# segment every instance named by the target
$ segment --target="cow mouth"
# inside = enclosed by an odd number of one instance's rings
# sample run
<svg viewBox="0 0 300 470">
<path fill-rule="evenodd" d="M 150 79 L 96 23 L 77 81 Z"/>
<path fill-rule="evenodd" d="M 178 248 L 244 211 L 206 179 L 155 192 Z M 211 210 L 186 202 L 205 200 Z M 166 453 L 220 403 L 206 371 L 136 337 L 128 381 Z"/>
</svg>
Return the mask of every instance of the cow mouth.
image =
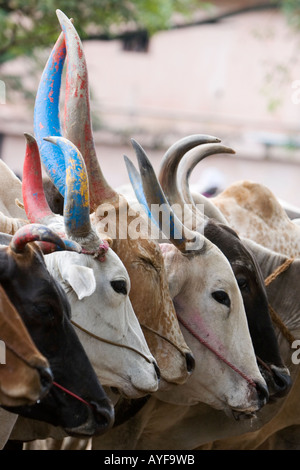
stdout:
<svg viewBox="0 0 300 470">
<path fill-rule="evenodd" d="M 111 387 L 111 392 L 112 390 L 113 394 L 117 395 L 123 398 L 123 399 L 130 400 L 136 399 L 137 400 L 144 397 L 148 395 L 149 394 L 144 391 L 140 390 L 135 387 L 133 387 L 127 394 L 124 390 L 116 388 L 117 387 Z"/>
<path fill-rule="evenodd" d="M 256 417 L 256 413 L 255 412 L 251 412 L 243 411 L 232 409 L 232 414 L 235 420 L 238 421 L 251 419 Z"/>
<path fill-rule="evenodd" d="M 267 384 L 269 391 L 269 403 L 274 403 L 279 399 L 287 395 L 291 388 L 292 384 L 292 380 L 289 371 L 286 367 L 282 366 L 277 366 L 273 364 L 269 364 L 263 363 L 260 359 L 259 368 L 261 373 Z"/>
<path fill-rule="evenodd" d="M 85 422 L 76 427 L 70 428 L 64 428 L 68 435 L 79 438 L 82 437 L 88 437 L 101 435 L 107 431 L 113 426 L 114 422 L 114 409 L 112 408 L 99 406 L 99 404 L 95 402 L 91 402 L 87 410 L 88 412 L 88 416 Z"/>
</svg>

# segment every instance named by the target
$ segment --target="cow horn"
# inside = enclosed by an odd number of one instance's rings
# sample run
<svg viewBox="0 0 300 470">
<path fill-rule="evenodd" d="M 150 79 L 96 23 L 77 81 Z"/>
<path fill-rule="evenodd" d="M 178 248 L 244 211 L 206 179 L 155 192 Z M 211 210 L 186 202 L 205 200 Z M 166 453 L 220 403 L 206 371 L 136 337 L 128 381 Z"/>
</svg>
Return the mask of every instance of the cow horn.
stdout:
<svg viewBox="0 0 300 470">
<path fill-rule="evenodd" d="M 154 222 L 157 227 L 158 225 L 152 214 L 143 190 L 143 185 L 142 180 L 140 174 L 135 167 L 131 160 L 124 154 L 124 159 L 131 184 L 133 188 L 138 201 L 143 207 L 149 219 Z"/>
<path fill-rule="evenodd" d="M 31 242 L 38 241 L 49 242 L 55 245 L 60 249 L 65 250 L 65 246 L 63 240 L 55 233 L 49 228 L 44 225 L 38 224 L 27 224 L 19 229 L 14 235 L 9 245 L 12 251 L 16 253 L 21 253 L 24 251 L 26 244 Z"/>
<path fill-rule="evenodd" d="M 235 151 L 231 148 L 218 144 L 204 144 L 188 151 L 181 160 L 178 166 L 176 180 L 178 185 L 179 191 L 182 196 L 185 203 L 190 204 L 195 212 L 197 211 L 189 186 L 189 179 L 192 172 L 195 167 L 200 161 L 209 156 L 219 153 L 235 154 Z M 215 218 L 225 224 L 227 224 L 227 221 L 217 207 L 203 195 L 203 202 L 206 207 L 211 206 L 210 215 L 215 214 Z"/>
<path fill-rule="evenodd" d="M 44 139 L 58 146 L 65 158 L 66 174 L 66 186 L 64 202 L 64 220 L 67 236 L 74 238 L 85 238 L 91 233 L 89 194 L 89 186 L 85 163 L 81 154 L 76 146 L 65 137 L 50 136 Z"/>
<path fill-rule="evenodd" d="M 177 178 L 176 180 L 177 169 L 181 159 L 185 153 L 196 146 L 207 143 L 215 143 L 220 142 L 220 139 L 209 135 L 195 134 L 183 138 L 174 143 L 166 152 L 161 162 L 158 179 L 165 194 L 170 204 L 179 204 L 183 207 L 184 202 L 177 185 Z"/>
<path fill-rule="evenodd" d="M 53 48 L 45 67 L 40 81 L 36 97 L 34 111 L 34 132 L 39 147 L 41 160 L 45 167 L 46 172 L 62 195 L 64 196 L 65 184 L 65 164 L 63 156 L 58 148 L 45 141 L 44 138 L 50 135 L 62 135 L 59 114 L 59 100 L 61 84 L 61 79 L 66 53 L 65 42 L 63 33 L 61 33 Z"/>
<path fill-rule="evenodd" d="M 38 241 L 37 243 L 44 255 L 45 254 L 49 254 L 56 251 L 60 251 L 62 249 L 61 248 L 54 244 L 49 242 L 43 241 Z M 64 245 L 65 245 L 64 250 L 65 251 L 70 251 L 74 252 L 81 253 L 83 252 L 82 247 L 76 242 L 72 240 L 68 239 L 63 239 Z"/>
<path fill-rule="evenodd" d="M 34 137 L 28 133 L 24 133 L 26 140 L 26 150 L 23 168 L 22 195 L 23 195 L 24 208 L 29 221 L 48 225 L 55 216 L 55 215 L 51 210 L 47 202 L 44 192 L 42 181 L 42 174 L 39 150 L 37 143 Z"/>
<path fill-rule="evenodd" d="M 133 139 L 131 139 L 132 144 L 136 154 L 139 163 L 141 183 L 143 191 L 148 207 L 151 212 L 151 217 L 154 218 L 160 229 L 169 240 L 182 252 L 187 253 L 193 251 L 205 250 L 206 242 L 205 238 L 197 232 L 192 231 L 186 228 L 175 214 L 167 200 L 158 180 L 156 176 L 153 168 L 143 148 Z M 155 209 L 154 213 L 151 209 L 151 204 L 156 204 L 162 212 L 162 218 Z M 134 177 L 137 182 L 137 170 Z M 130 166 L 127 167 L 130 173 L 131 162 Z M 129 159 L 126 156 L 127 164 Z"/>
<path fill-rule="evenodd" d="M 90 188 L 90 202 L 91 210 L 94 211 L 99 204 L 114 198 L 117 194 L 108 184 L 102 172 L 97 158 L 92 131 L 89 96 L 88 75 L 85 57 L 81 41 L 77 32 L 72 23 L 62 11 L 57 10 L 56 13 L 64 35 L 67 51 L 67 57 L 66 92 L 64 114 L 64 136 L 73 143 L 80 151 L 84 159 L 86 165 Z"/>
</svg>

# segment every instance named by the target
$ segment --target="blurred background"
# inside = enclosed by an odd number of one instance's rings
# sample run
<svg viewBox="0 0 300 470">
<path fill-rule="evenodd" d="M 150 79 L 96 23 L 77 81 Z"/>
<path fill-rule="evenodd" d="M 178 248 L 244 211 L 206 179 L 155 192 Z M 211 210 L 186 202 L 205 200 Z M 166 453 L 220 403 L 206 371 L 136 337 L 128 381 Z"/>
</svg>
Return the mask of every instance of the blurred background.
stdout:
<svg viewBox="0 0 300 470">
<path fill-rule="evenodd" d="M 222 143 L 235 149 L 236 155 L 221 155 L 208 157 L 195 168 L 190 180 L 194 187 L 204 192 L 215 186 L 219 192 L 234 181 L 247 179 L 265 184 L 279 197 L 300 207 L 300 65 L 298 52 L 300 43 L 300 0 L 271 1 L 245 0 L 228 0 L 205 2 L 194 0 L 145 0 L 127 1 L 105 0 L 65 1 L 0 1 L 0 156 L 21 179 L 25 147 L 24 132 L 33 133 L 33 111 L 35 95 L 43 68 L 60 30 L 55 11 L 57 7 L 74 20 L 74 24 L 82 40 L 88 66 L 93 128 L 98 158 L 106 179 L 115 187 L 129 182 L 123 158 L 124 153 L 136 162 L 129 138 L 135 138 L 145 149 L 156 170 L 166 149 L 181 137 L 196 133 L 210 134 L 220 138 Z"/>
</svg>

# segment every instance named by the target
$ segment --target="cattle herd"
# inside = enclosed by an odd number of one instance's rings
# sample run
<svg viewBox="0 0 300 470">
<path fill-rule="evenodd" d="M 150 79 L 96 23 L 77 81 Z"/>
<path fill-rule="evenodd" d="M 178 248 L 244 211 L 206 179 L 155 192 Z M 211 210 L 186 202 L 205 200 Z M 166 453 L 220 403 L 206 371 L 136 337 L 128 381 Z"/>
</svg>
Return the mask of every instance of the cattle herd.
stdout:
<svg viewBox="0 0 300 470">
<path fill-rule="evenodd" d="M 34 135 L 25 133 L 25 151 L 22 183 L 4 162 L 0 162 L 1 209 L 0 216 L 0 338 L 2 347 L 0 351 L 0 445 L 2 450 L 56 449 L 117 450 L 213 450 L 300 449 L 300 406 L 297 397 L 298 367 L 297 340 L 300 334 L 300 294 L 295 280 L 300 276 L 300 230 L 297 209 L 292 215 L 267 187 L 250 181 L 237 182 L 212 199 L 191 191 L 188 180 L 195 166 L 209 155 L 235 153 L 213 136 L 195 133 L 176 142 L 162 155 L 160 170 L 157 176 L 140 142 L 131 140 L 137 163 L 124 156 L 130 184 L 119 189 L 111 187 L 102 172 L 94 144 L 91 124 L 87 67 L 81 42 L 73 23 L 62 11 L 56 11 L 62 31 L 45 66 L 37 93 L 34 112 Z M 64 114 L 60 120 L 60 93 L 63 75 L 65 79 Z M 46 193 L 46 179 L 54 191 Z M 67 56 L 66 75 L 62 71 Z M 63 202 L 55 206 L 55 198 Z"/>
</svg>

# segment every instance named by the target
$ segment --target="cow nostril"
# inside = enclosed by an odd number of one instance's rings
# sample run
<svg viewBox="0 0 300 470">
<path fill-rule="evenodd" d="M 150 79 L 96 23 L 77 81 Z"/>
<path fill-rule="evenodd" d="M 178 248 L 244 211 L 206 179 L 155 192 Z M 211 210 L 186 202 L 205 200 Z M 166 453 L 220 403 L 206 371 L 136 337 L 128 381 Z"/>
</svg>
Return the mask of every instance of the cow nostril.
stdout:
<svg viewBox="0 0 300 470">
<path fill-rule="evenodd" d="M 187 353 L 185 354 L 187 370 L 189 373 L 193 372 L 193 371 L 195 367 L 195 360 L 192 354 L 191 353 Z"/>
<path fill-rule="evenodd" d="M 160 370 L 156 363 L 153 363 L 154 367 L 158 380 L 162 377 L 161 376 Z"/>
<path fill-rule="evenodd" d="M 42 388 L 41 397 L 39 398 L 42 398 L 47 394 L 49 390 L 52 385 L 53 381 L 53 375 L 51 369 L 48 367 L 38 367 L 38 371 L 40 376 L 40 380 Z"/>
<path fill-rule="evenodd" d="M 267 403 L 269 400 L 269 394 L 267 386 L 260 382 L 255 382 L 257 392 L 259 400 L 261 401 L 263 405 Z"/>
<path fill-rule="evenodd" d="M 292 380 L 290 376 L 282 370 L 281 370 L 275 366 L 271 366 L 271 368 L 273 375 L 274 381 L 276 385 L 276 391 L 274 395 L 274 396 L 278 397 L 282 397 L 286 395 L 289 391 L 292 385 Z"/>
<path fill-rule="evenodd" d="M 100 403 L 92 402 L 90 403 L 93 408 L 94 412 L 95 419 L 98 425 L 97 431 L 96 432 L 96 436 L 97 434 L 101 434 L 109 429 L 113 426 L 115 418 L 114 410 L 113 406 L 109 405 L 105 399 L 102 404 Z"/>
</svg>

